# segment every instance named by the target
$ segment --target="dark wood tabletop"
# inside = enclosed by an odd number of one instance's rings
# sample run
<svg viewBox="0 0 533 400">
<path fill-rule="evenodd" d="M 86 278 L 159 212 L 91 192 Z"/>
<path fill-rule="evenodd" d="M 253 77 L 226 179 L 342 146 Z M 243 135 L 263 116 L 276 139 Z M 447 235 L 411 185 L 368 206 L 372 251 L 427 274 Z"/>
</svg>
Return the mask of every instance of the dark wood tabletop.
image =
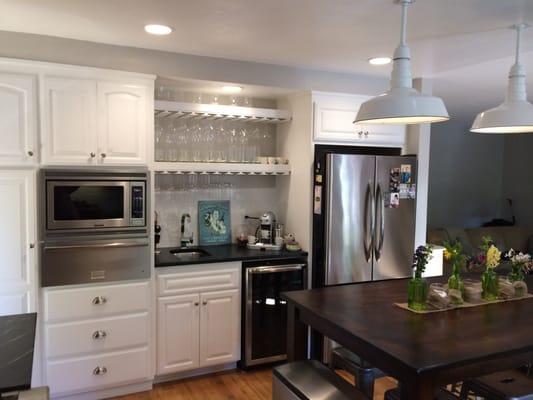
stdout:
<svg viewBox="0 0 533 400">
<path fill-rule="evenodd" d="M 428 314 L 416 314 L 398 307 L 393 304 L 406 302 L 407 292 L 407 280 L 396 280 L 355 284 L 284 293 L 283 297 L 288 301 L 288 360 L 302 359 L 306 357 L 305 338 L 307 325 L 359 355 L 375 366 L 402 382 L 402 399 L 417 400 L 430 400 L 435 389 L 446 384 L 481 375 L 523 365 L 533 360 L 533 298 Z M 528 286 L 533 289 L 533 279 L 528 277 Z"/>
</svg>

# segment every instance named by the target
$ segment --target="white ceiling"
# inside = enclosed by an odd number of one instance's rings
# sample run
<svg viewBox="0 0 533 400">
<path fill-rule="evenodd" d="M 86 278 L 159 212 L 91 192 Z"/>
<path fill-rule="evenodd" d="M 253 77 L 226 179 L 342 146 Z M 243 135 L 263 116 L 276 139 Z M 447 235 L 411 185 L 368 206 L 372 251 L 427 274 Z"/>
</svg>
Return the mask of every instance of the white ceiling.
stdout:
<svg viewBox="0 0 533 400">
<path fill-rule="evenodd" d="M 1 0 L 0 5 L 0 30 L 16 31 L 183 53 L 317 69 L 386 76 L 390 73 L 390 67 L 373 67 L 368 65 L 367 58 L 378 55 L 390 55 L 398 41 L 400 7 L 392 4 L 391 0 L 92 0 Z M 436 77 L 435 90 L 464 100 L 464 88 L 470 85 L 484 88 L 475 95 L 477 101 L 484 100 L 490 103 L 500 99 L 513 50 L 513 33 L 505 28 L 514 23 L 533 20 L 533 0 L 419 0 L 410 8 L 408 38 L 412 49 L 414 75 Z M 163 23 L 174 27 L 174 32 L 166 37 L 149 36 L 142 30 L 146 23 Z M 525 32 L 524 43 L 525 59 L 533 81 L 533 28 Z M 483 70 L 468 68 L 480 64 Z M 458 97 L 452 88 L 463 93 Z"/>
</svg>

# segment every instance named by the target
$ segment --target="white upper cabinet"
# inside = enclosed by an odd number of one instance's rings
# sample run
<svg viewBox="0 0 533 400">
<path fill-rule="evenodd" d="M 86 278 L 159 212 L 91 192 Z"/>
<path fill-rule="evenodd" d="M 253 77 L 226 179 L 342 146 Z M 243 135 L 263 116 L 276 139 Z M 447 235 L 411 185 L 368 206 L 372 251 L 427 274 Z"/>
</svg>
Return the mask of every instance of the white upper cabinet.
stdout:
<svg viewBox="0 0 533 400">
<path fill-rule="evenodd" d="M 361 124 L 354 124 L 353 122 L 362 103 L 371 98 L 371 96 L 331 93 L 313 92 L 314 132 L 314 142 L 331 143 L 364 146 L 385 146 L 400 147 L 404 145 L 405 141 L 405 134 L 406 130 L 404 125 L 389 125 L 377 124 L 373 125 Z"/>
<path fill-rule="evenodd" d="M 37 79 L 36 75 L 0 72 L 0 165 L 32 165 L 38 163 L 37 130 L 36 95 Z"/>
<path fill-rule="evenodd" d="M 0 315 L 24 313 L 35 311 L 36 272 L 35 243 L 35 172 L 30 170 L 24 171 L 7 170 L 0 172 L 0 197 L 2 201 L 2 207 L 0 207 L 0 254 L 2 258 L 0 265 Z"/>
<path fill-rule="evenodd" d="M 54 77 L 45 76 L 43 83 L 43 110 L 42 115 L 43 119 L 42 132 L 43 164 L 95 164 L 97 148 L 96 133 L 96 83 L 91 80 Z"/>
<path fill-rule="evenodd" d="M 43 69 L 39 71 L 41 82 L 40 87 L 42 164 L 49 165 L 101 166 L 106 165 L 142 165 L 147 164 L 149 157 L 147 144 L 153 140 L 153 97 L 154 77 L 148 75 L 51 64 L 35 64 Z"/>
<path fill-rule="evenodd" d="M 98 95 L 98 156 L 101 163 L 113 163 L 142 164 L 146 163 L 147 133 L 147 92 L 146 87 L 125 84 L 109 83 L 98 83 L 97 91 Z"/>
</svg>

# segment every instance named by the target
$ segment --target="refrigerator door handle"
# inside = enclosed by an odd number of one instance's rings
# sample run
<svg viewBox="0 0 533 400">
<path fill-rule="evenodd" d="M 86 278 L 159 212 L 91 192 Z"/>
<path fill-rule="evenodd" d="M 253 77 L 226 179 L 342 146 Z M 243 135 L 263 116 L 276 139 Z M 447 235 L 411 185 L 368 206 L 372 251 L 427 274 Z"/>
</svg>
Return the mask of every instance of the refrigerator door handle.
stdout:
<svg viewBox="0 0 533 400">
<path fill-rule="evenodd" d="M 364 235 L 363 242 L 366 262 L 370 262 L 371 258 L 375 232 L 375 202 L 373 190 L 371 183 L 369 182 L 367 186 L 367 190 L 365 195 L 364 224 Z M 369 220 L 370 218 L 370 236 L 369 234 L 368 230 L 369 226 Z M 370 216 L 369 213 L 369 204 L 370 206 Z M 371 240 L 368 240 L 369 236 Z"/>
<path fill-rule="evenodd" d="M 384 219 L 385 211 L 385 207 L 383 193 L 380 185 L 378 182 L 376 193 L 376 220 L 379 220 L 379 237 L 374 240 L 375 246 L 374 250 L 376 261 L 379 261 L 383 247 L 385 236 L 385 223 Z"/>
</svg>

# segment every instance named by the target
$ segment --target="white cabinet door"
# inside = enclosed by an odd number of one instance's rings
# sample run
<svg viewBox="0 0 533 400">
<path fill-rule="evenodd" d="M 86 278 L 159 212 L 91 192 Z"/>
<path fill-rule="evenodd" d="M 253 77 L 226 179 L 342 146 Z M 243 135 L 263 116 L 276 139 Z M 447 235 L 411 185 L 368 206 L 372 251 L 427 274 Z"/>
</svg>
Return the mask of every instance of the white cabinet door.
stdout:
<svg viewBox="0 0 533 400">
<path fill-rule="evenodd" d="M 157 330 L 157 373 L 160 375 L 198 368 L 199 364 L 199 294 L 191 294 L 185 295 L 161 298 L 158 299 Z"/>
<path fill-rule="evenodd" d="M 202 367 L 227 363 L 236 361 L 240 359 L 240 348 L 241 344 L 240 335 L 240 303 L 239 290 L 235 289 L 233 290 L 214 292 L 210 292 L 201 294 L 200 334 L 200 366 Z"/>
<path fill-rule="evenodd" d="M 90 165 L 96 163 L 97 148 L 96 119 L 96 81 L 90 80 L 45 76 L 43 80 L 42 136 L 43 164 L 75 164 Z"/>
<path fill-rule="evenodd" d="M 147 160 L 146 152 L 147 122 L 147 99 L 145 87 L 125 84 L 109 83 L 98 83 L 98 153 L 99 163 L 145 164 Z"/>
<path fill-rule="evenodd" d="M 38 159 L 37 134 L 36 91 L 37 77 L 34 75 L 0 72 L 0 165 L 27 165 L 36 164 Z"/>
<path fill-rule="evenodd" d="M 0 198 L 2 202 L 0 209 L 0 253 L 1 257 L 0 266 L 0 315 L 31 312 L 35 310 L 36 272 L 34 248 L 35 238 L 35 176 L 33 171 L 1 171 L 0 176 Z"/>
<path fill-rule="evenodd" d="M 364 146 L 385 146 L 402 147 L 405 141 L 405 126 L 401 125 L 381 125 L 353 124 L 360 106 L 363 102 L 371 98 L 371 96 L 328 93 L 313 93 L 314 123 L 314 142 L 334 143 Z"/>
</svg>

